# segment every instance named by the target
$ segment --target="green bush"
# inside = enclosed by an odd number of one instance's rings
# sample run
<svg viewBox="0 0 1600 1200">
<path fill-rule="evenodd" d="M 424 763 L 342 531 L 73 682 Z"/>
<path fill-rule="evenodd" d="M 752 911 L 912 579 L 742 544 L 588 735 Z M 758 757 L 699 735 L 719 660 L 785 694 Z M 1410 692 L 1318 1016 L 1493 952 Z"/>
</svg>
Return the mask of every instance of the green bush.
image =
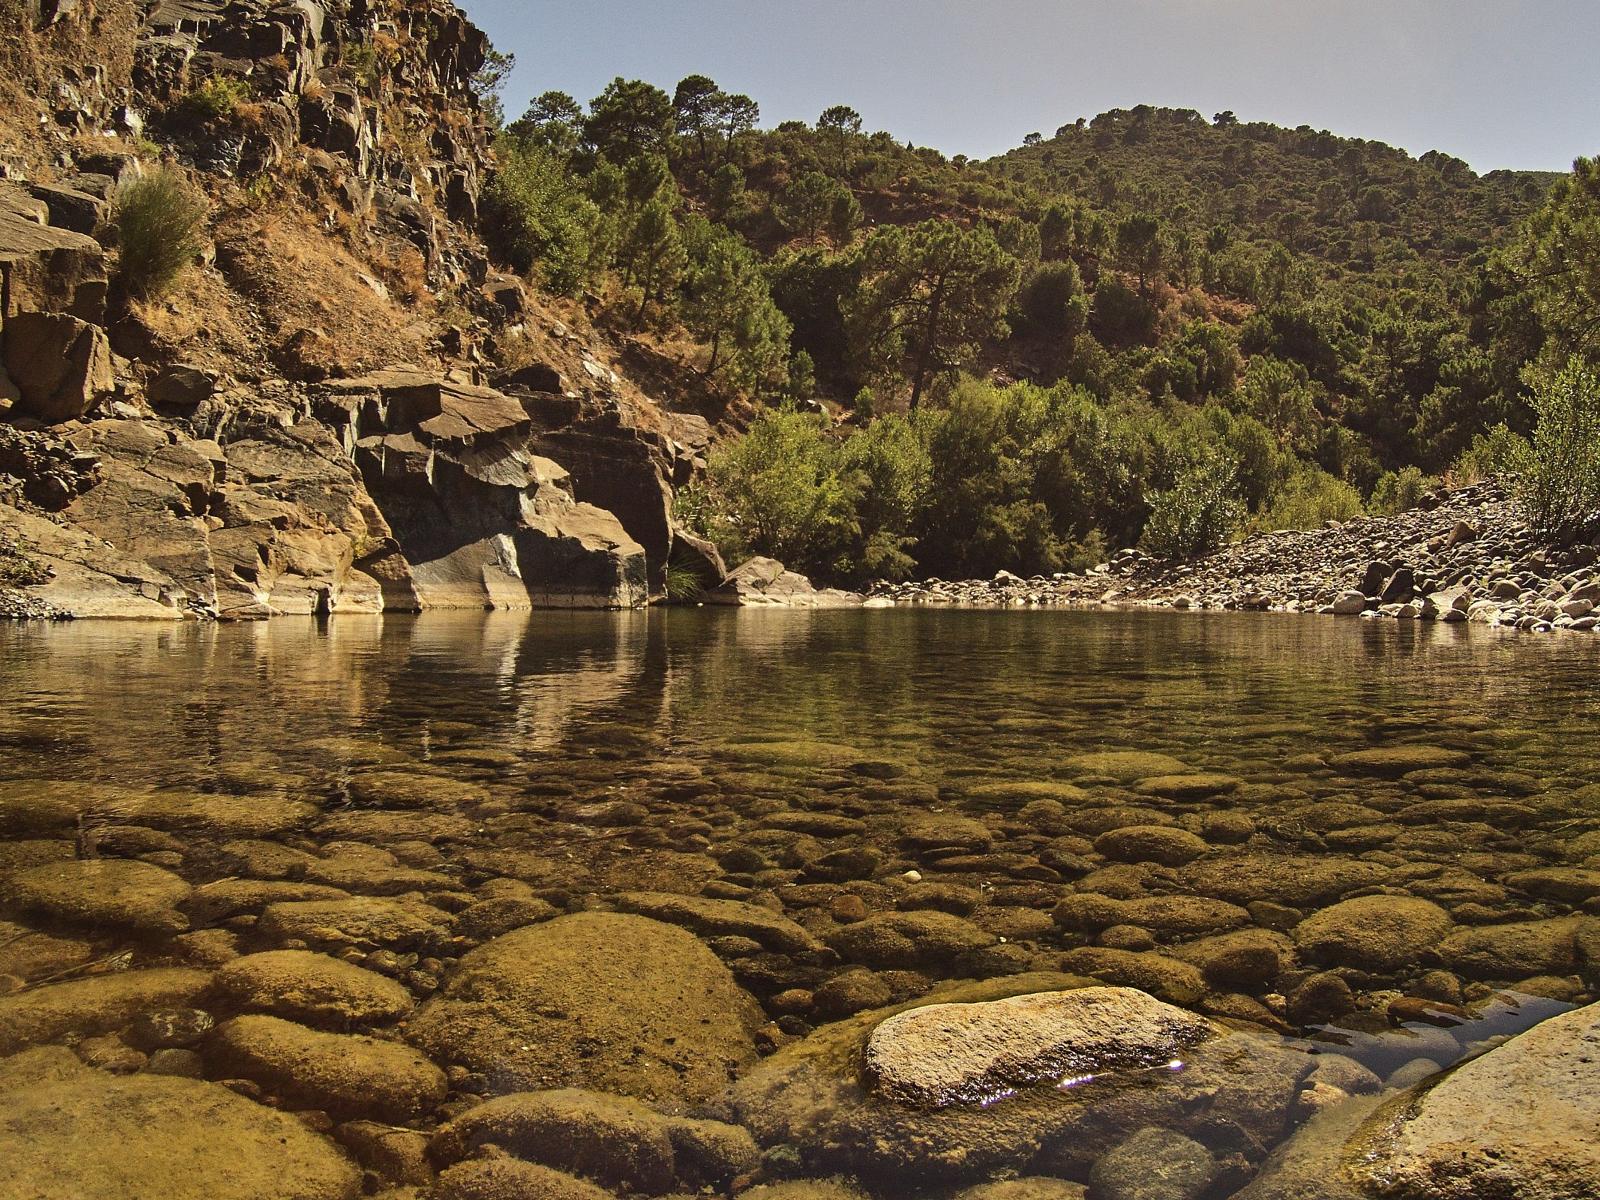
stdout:
<svg viewBox="0 0 1600 1200">
<path fill-rule="evenodd" d="M 1150 514 L 1140 542 L 1148 552 L 1165 559 L 1194 559 L 1216 551 L 1236 533 L 1244 518 L 1244 507 L 1235 494 L 1237 466 L 1224 455 L 1215 453 L 1181 469 L 1170 488 L 1150 496 Z"/>
<path fill-rule="evenodd" d="M 1408 466 L 1396 472 L 1388 472 L 1379 478 L 1370 497 L 1370 511 L 1376 515 L 1389 516 L 1416 508 L 1424 496 L 1438 487 L 1440 482 L 1437 478 L 1425 475 L 1418 467 Z"/>
<path fill-rule="evenodd" d="M 1531 442 L 1514 456 L 1510 474 L 1515 495 L 1530 526 L 1541 535 L 1555 539 L 1591 536 L 1600 532 L 1600 375 L 1575 357 L 1558 373 L 1541 372 L 1530 376 L 1532 406 L 1537 419 Z"/>
<path fill-rule="evenodd" d="M 1258 530 L 1315 529 L 1330 521 L 1343 521 L 1361 515 L 1364 509 L 1360 494 L 1349 484 L 1318 468 L 1308 466 L 1292 475 L 1258 514 L 1252 525 Z"/>
<path fill-rule="evenodd" d="M 148 298 L 166 292 L 202 249 L 201 236 L 208 210 L 207 200 L 174 169 L 160 168 L 119 187 L 112 215 L 119 255 L 119 273 L 124 288 L 131 297 Z"/>
<path fill-rule="evenodd" d="M 207 79 L 183 97 L 182 106 L 187 115 L 201 122 L 208 122 L 232 117 L 239 108 L 250 100 L 251 94 L 247 85 L 241 80 L 222 77 L 213 77 Z"/>
<path fill-rule="evenodd" d="M 1528 441 L 1502 422 L 1476 435 L 1448 469 L 1447 476 L 1453 484 L 1460 486 L 1508 475 L 1520 456 L 1529 452 Z"/>
<path fill-rule="evenodd" d="M 485 228 L 497 253 L 520 272 L 536 272 L 549 289 L 570 296 L 588 283 L 603 265 L 610 248 L 601 211 L 582 189 L 560 155 L 529 140 L 506 136 L 496 142 L 498 168 L 484 192 Z"/>
</svg>

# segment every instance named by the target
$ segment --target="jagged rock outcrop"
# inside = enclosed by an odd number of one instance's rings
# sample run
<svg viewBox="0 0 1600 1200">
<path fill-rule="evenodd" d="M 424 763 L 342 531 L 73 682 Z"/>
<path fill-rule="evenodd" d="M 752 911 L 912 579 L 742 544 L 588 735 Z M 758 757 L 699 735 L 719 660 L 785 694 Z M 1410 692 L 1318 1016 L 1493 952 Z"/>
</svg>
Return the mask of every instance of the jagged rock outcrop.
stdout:
<svg viewBox="0 0 1600 1200">
<path fill-rule="evenodd" d="M 416 607 L 634 607 L 648 600 L 645 553 L 610 512 L 574 499 L 566 469 L 530 450 L 533 422 L 521 403 L 497 390 L 404 367 L 327 386 L 317 410 L 340 433 L 369 490 L 394 531 L 400 550 L 411 567 L 408 585 Z M 386 592 L 398 607 L 397 588 Z"/>
<path fill-rule="evenodd" d="M 861 606 L 863 599 L 860 595 L 835 589 L 816 589 L 808 577 L 789 570 L 774 558 L 758 557 L 749 560 L 730 573 L 722 584 L 705 595 L 706 602 L 714 605 L 753 607 L 833 608 Z"/>
<path fill-rule="evenodd" d="M 104 318 L 108 286 L 102 249 L 91 236 L 51 225 L 49 205 L 10 185 L 0 185 L 0 274 L 3 278 L 7 313 L 16 309 L 61 312 L 94 323 Z"/>
</svg>

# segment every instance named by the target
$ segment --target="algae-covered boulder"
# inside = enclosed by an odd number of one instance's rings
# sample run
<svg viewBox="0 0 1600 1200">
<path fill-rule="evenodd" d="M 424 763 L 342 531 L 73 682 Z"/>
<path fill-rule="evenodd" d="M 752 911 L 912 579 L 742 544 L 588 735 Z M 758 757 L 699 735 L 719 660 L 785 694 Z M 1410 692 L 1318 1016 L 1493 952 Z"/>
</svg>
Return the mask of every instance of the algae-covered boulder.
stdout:
<svg viewBox="0 0 1600 1200">
<path fill-rule="evenodd" d="M 178 932 L 188 928 L 188 921 L 175 909 L 189 894 L 190 886 L 177 875 L 154 865 L 133 860 L 107 859 L 53 862 L 11 875 L 7 888 L 14 906 L 72 924 L 129 929 L 150 932 Z"/>
<path fill-rule="evenodd" d="M 460 1163 L 441 1173 L 436 1187 L 431 1194 L 435 1200 L 614 1200 L 614 1194 L 586 1181 L 550 1168 L 509 1158 L 490 1158 Z"/>
<path fill-rule="evenodd" d="M 1471 755 L 1464 751 L 1422 744 L 1402 744 L 1393 746 L 1354 751 L 1334 756 L 1330 763 L 1337 769 L 1352 773 L 1397 777 L 1416 771 L 1458 767 L 1471 761 Z"/>
<path fill-rule="evenodd" d="M 950 1187 L 1008 1171 L 1081 1177 L 1095 1159 L 1131 1134 L 1151 1124 L 1196 1133 L 1221 1126 L 1236 1130 L 1239 1144 L 1270 1144 L 1282 1134 L 1312 1058 L 1274 1041 L 1232 1032 L 1134 991 L 1086 986 L 1074 976 L 1035 974 L 950 987 L 904 1007 L 864 1013 L 824 1028 L 764 1061 L 737 1083 L 731 1093 L 735 1112 L 763 1145 L 797 1146 L 806 1169 L 819 1176 L 845 1174 L 884 1184 Z"/>
<path fill-rule="evenodd" d="M 1416 965 L 1454 928 L 1450 914 L 1432 902 L 1407 896 L 1373 895 L 1346 900 L 1318 912 L 1295 926 L 1294 938 L 1303 953 L 1312 961 L 1379 972 L 1389 972 Z"/>
<path fill-rule="evenodd" d="M 153 968 L 98 975 L 39 987 L 0 998 L 0 1055 L 13 1053 L 27 1046 L 49 1042 L 70 1034 L 90 1036 L 112 1032 L 131 1022 L 144 1011 L 192 1007 L 204 996 L 211 977 L 207 971 L 179 968 Z"/>
<path fill-rule="evenodd" d="M 293 1105 L 322 1109 L 335 1116 L 362 1116 L 373 1114 L 390 1121 L 410 1120 L 432 1109 L 446 1097 L 445 1074 L 411 1047 L 368 1037 L 320 1032 L 277 1017 L 249 1015 L 219 1025 L 206 1041 L 205 1054 L 208 1067 L 217 1077 L 250 1079 Z"/>
<path fill-rule="evenodd" d="M 583 912 L 496 938 L 465 956 L 443 993 L 425 1005 L 411 1024 L 407 1036 L 439 1061 L 460 1063 L 486 1075 L 497 1092 L 531 1091 L 560 1086 L 585 1086 L 648 1100 L 700 1101 L 722 1092 L 733 1073 L 755 1059 L 752 1033 L 760 1020 L 759 1009 L 707 946 L 681 928 L 632 915 Z"/>
<path fill-rule="evenodd" d="M 237 1011 L 267 1013 L 310 1024 L 342 1025 L 391 1021 L 408 1013 L 414 1004 L 409 991 L 391 979 L 324 954 L 311 951 L 284 950 L 266 952 L 240 957 L 219 970 L 214 981 L 214 993 L 222 1005 Z"/>
<path fill-rule="evenodd" d="M 882 968 L 921 968 L 949 974 L 954 970 L 961 955 L 987 948 L 998 940 L 996 936 L 963 919 L 943 912 L 926 910 L 874 914 L 861 921 L 843 926 L 830 937 L 830 944 L 843 957 L 868 966 Z"/>
<path fill-rule="evenodd" d="M 85 1069 L 54 1080 L 0 1092 L 0 1195 L 10 1200 L 85 1200 L 114 1197 L 118 1200 L 350 1200 L 360 1193 L 360 1171 L 330 1142 L 290 1116 L 251 1102 L 220 1086 L 191 1079 L 146 1075 L 116 1077 Z"/>
<path fill-rule="evenodd" d="M 1138 751 L 1101 751 L 1075 755 L 1066 760 L 1066 767 L 1082 774 L 1128 782 L 1156 777 L 1186 775 L 1191 771 L 1183 762 L 1171 756 L 1159 753 Z"/>
</svg>

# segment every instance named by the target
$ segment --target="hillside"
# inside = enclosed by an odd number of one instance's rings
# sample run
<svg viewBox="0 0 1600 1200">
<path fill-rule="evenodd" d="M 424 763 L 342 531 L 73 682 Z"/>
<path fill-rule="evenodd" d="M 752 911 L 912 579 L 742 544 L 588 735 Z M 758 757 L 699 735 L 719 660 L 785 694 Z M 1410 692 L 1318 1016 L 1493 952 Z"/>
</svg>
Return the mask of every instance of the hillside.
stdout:
<svg viewBox="0 0 1600 1200">
<path fill-rule="evenodd" d="M 1416 158 L 1384 143 L 1340 136 L 1304 125 L 1291 129 L 1260 122 L 1240 122 L 1227 112 L 1208 120 L 1195 111 L 1139 106 L 1064 125 L 1053 136 L 1011 151 L 986 165 L 1037 188 L 1086 195 L 1106 205 L 1149 210 L 1203 239 L 1219 228 L 1252 240 L 1272 239 L 1325 264 L 1331 278 L 1352 278 L 1458 268 L 1499 244 L 1538 206 L 1556 174 L 1499 170 L 1479 176 L 1463 161 L 1433 150 Z"/>
</svg>

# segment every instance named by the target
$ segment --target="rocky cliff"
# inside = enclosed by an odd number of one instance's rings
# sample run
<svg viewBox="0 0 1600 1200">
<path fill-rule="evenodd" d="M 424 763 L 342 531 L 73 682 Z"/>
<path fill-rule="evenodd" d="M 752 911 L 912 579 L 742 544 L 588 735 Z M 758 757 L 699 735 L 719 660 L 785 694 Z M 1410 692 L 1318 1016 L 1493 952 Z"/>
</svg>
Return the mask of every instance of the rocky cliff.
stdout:
<svg viewBox="0 0 1600 1200">
<path fill-rule="evenodd" d="M 475 80 L 490 53 L 486 37 L 446 0 L 7 0 L 0 40 L 0 260 L 5 290 L 0 356 L 0 609 L 22 615 L 255 618 L 284 613 L 414 610 L 433 607 L 638 606 L 661 591 L 669 559 L 688 554 L 713 577 L 721 565 L 674 530 L 670 497 L 699 465 L 713 429 L 702 414 L 670 411 L 619 371 L 625 349 L 492 263 L 479 236 L 479 197 L 494 164 Z M 155 171 L 176 174 L 205 196 L 208 213 L 196 260 L 158 301 L 131 296 L 120 280 L 114 214 L 124 188 Z"/>
</svg>

